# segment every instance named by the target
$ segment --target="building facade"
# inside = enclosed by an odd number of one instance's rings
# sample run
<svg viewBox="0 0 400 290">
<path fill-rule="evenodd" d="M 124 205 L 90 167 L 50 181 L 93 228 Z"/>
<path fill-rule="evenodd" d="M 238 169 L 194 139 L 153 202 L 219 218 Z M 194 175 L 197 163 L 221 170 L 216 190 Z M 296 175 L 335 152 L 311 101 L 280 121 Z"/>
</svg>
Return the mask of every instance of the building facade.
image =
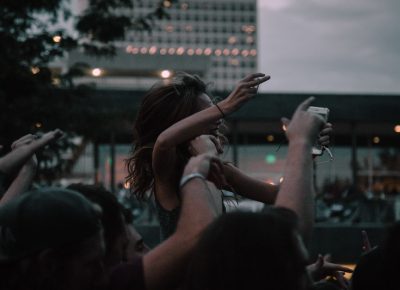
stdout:
<svg viewBox="0 0 400 290">
<path fill-rule="evenodd" d="M 232 90 L 236 82 L 248 74 L 257 71 L 257 0 L 221 0 L 217 1 L 203 0 L 195 0 L 179 1 L 173 4 L 167 0 L 163 4 L 170 17 L 165 19 L 155 21 L 150 31 L 129 31 L 125 40 L 116 43 L 119 49 L 115 59 L 107 60 L 91 58 L 78 53 L 70 54 L 69 65 L 83 61 L 90 64 L 94 68 L 101 68 L 101 74 L 81 79 L 80 81 L 93 81 L 101 88 L 148 89 L 161 76 L 165 78 L 172 77 L 176 71 L 184 71 L 198 74 L 206 81 L 212 83 L 213 90 L 222 91 Z M 134 1 L 134 8 L 130 10 L 122 10 L 121 13 L 130 16 L 135 19 L 142 17 L 154 10 L 159 0 L 148 0 L 146 1 Z"/>
</svg>

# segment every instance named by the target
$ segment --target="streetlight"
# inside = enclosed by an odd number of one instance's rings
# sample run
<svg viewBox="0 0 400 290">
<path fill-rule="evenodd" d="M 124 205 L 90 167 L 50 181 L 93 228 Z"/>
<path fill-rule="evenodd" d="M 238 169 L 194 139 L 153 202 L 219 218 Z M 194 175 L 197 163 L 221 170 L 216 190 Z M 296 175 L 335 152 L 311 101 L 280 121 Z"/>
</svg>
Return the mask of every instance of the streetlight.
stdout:
<svg viewBox="0 0 400 290">
<path fill-rule="evenodd" d="M 161 70 L 160 76 L 164 79 L 166 79 L 170 77 L 171 75 L 171 71 L 167 70 L 163 70 L 162 72 Z"/>
<path fill-rule="evenodd" d="M 92 68 L 91 74 L 92 72 L 92 76 L 97 77 L 101 76 L 103 72 L 100 68 L 94 68 L 93 70 Z"/>
</svg>

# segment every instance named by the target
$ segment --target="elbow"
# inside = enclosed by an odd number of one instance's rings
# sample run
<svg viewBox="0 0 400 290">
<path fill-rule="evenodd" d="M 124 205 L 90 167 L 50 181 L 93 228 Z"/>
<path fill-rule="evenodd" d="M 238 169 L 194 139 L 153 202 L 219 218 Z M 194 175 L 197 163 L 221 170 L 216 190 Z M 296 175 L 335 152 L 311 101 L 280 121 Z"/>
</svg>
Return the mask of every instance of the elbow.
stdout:
<svg viewBox="0 0 400 290">
<path fill-rule="evenodd" d="M 154 147 L 156 149 L 162 151 L 166 151 L 170 149 L 170 148 L 174 146 L 173 141 L 172 143 L 169 137 L 165 135 L 163 131 L 158 137 L 156 140 Z"/>
</svg>

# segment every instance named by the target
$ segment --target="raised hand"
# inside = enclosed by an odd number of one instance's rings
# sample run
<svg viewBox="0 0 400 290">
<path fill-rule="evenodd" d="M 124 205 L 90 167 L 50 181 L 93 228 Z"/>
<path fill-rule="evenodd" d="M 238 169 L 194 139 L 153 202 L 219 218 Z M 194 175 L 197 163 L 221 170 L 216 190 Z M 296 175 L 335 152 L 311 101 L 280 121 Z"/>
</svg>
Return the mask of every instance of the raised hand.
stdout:
<svg viewBox="0 0 400 290">
<path fill-rule="evenodd" d="M 211 179 L 209 178 L 211 175 L 214 180 L 215 178 L 215 182 L 223 184 L 227 182 L 223 174 L 223 164 L 220 159 L 212 155 L 208 154 L 201 154 L 191 158 L 187 164 L 184 169 L 183 176 L 188 175 L 194 173 L 200 173 L 204 178 Z"/>
<path fill-rule="evenodd" d="M 223 152 L 223 148 L 219 140 L 219 139 L 212 135 L 201 135 L 190 141 L 189 147 L 189 151 L 192 156 L 196 156 L 200 154 L 204 154 L 205 153 L 217 156 L 218 154 L 222 154 Z"/>
<path fill-rule="evenodd" d="M 59 129 L 55 129 L 57 130 L 50 131 L 46 133 L 41 136 L 30 134 L 28 134 L 13 142 L 10 149 L 14 150 L 19 147 L 26 145 L 28 145 L 35 141 L 39 146 L 40 147 L 42 147 L 58 139 L 64 135 L 64 133 Z"/>
<path fill-rule="evenodd" d="M 351 269 L 338 264 L 332 263 L 330 261 L 330 257 L 329 255 L 321 256 L 323 255 L 318 255 L 317 261 L 314 263 L 307 266 L 307 269 L 314 280 L 314 281 L 318 281 L 323 279 L 329 276 L 336 276 L 337 272 L 344 272 L 351 273 L 354 271 Z"/>
<path fill-rule="evenodd" d="M 362 237 L 362 241 L 363 243 L 362 250 L 365 254 L 366 253 L 372 250 L 374 248 L 371 245 L 367 232 L 364 230 L 361 231 Z"/>
<path fill-rule="evenodd" d="M 322 145 L 323 146 L 329 146 L 330 142 L 330 136 L 333 130 L 332 125 L 331 123 L 326 123 L 323 128 L 321 132 L 319 133 L 318 140 L 318 144 Z"/>
<path fill-rule="evenodd" d="M 261 73 L 255 73 L 246 77 L 239 82 L 231 94 L 225 99 L 218 103 L 218 105 L 222 110 L 225 115 L 233 112 L 237 110 L 248 101 L 255 95 L 256 95 L 258 90 L 258 86 L 263 83 L 270 79 L 270 76 L 266 76 L 265 74 Z"/>
<path fill-rule="evenodd" d="M 64 135 L 64 133 L 59 129 L 57 129 L 46 133 L 41 136 L 30 134 L 28 134 L 20 138 L 12 143 L 11 148 L 14 152 L 17 148 L 21 148 L 25 146 L 33 146 L 35 151 L 42 148 L 52 142 L 58 139 Z M 37 160 L 35 154 L 33 153 L 32 157 L 27 161 L 25 165 L 29 167 L 36 168 L 37 164 Z"/>
<path fill-rule="evenodd" d="M 320 130 L 325 124 L 324 119 L 320 116 L 307 111 L 308 108 L 314 99 L 314 97 L 310 97 L 301 103 L 297 108 L 290 121 L 288 118 L 282 118 L 282 121 L 286 128 L 286 136 L 290 142 L 307 142 L 313 144 L 317 137 Z"/>
<path fill-rule="evenodd" d="M 18 171 L 17 175 L 3 196 L 0 200 L 0 205 L 5 203 L 27 190 L 30 186 L 36 172 L 37 164 L 35 153 L 53 141 L 61 137 L 63 134 L 61 130 L 57 129 L 57 130 L 52 131 L 45 134 L 41 137 L 30 134 L 24 136 L 17 140 L 11 145 L 12 151 L 0 159 L 0 170 L 9 175 Z"/>
</svg>

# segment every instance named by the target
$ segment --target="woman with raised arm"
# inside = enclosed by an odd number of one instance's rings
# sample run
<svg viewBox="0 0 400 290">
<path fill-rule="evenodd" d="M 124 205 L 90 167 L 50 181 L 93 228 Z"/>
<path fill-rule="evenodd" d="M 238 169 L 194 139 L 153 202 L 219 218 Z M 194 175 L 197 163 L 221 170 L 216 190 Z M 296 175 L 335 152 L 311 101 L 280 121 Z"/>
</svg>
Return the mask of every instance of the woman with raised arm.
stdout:
<svg viewBox="0 0 400 290">
<path fill-rule="evenodd" d="M 254 73 L 240 81 L 232 93 L 225 99 L 217 103 L 213 104 L 207 92 L 207 86 L 199 77 L 183 73 L 173 80 L 154 87 L 145 95 L 138 113 L 134 128 L 134 149 L 127 163 L 129 173 L 127 180 L 131 185 L 131 189 L 137 197 L 143 199 L 148 191 L 154 194 L 156 205 L 161 226 L 162 240 L 173 234 L 178 219 L 180 204 L 178 192 L 180 177 L 185 164 L 195 152 L 199 153 L 208 152 L 216 154 L 222 152 L 221 144 L 225 138 L 218 132 L 223 118 L 237 110 L 257 93 L 257 86 L 271 78 L 261 73 Z M 202 135 L 212 135 L 209 137 L 195 138 Z M 219 202 L 222 211 L 222 198 Z M 209 187 L 214 190 L 213 185 Z"/>
</svg>

